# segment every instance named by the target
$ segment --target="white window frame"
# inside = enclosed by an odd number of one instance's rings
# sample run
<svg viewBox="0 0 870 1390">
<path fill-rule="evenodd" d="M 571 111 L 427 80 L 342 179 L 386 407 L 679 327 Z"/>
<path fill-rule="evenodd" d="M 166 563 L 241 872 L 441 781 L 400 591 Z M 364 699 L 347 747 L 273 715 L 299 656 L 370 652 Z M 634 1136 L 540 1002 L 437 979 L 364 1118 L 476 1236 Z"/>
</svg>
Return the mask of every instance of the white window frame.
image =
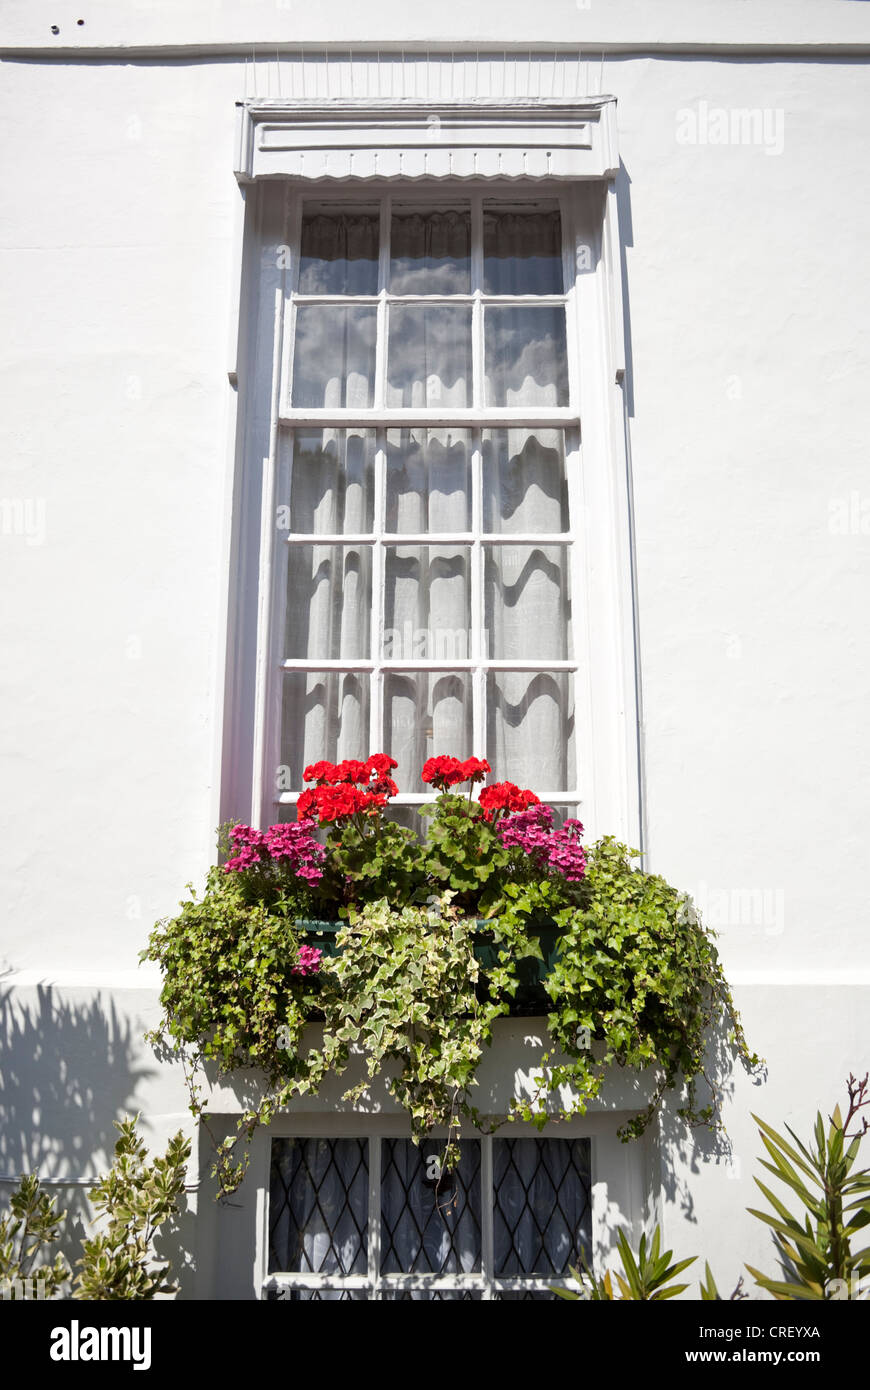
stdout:
<svg viewBox="0 0 870 1390">
<path fill-rule="evenodd" d="M 244 293 L 250 312 L 242 316 L 237 378 L 246 396 L 239 422 L 226 697 L 219 819 L 242 817 L 262 826 L 274 820 L 274 779 L 277 768 L 274 631 L 280 588 L 275 575 L 278 431 L 283 424 L 369 424 L 380 429 L 410 423 L 439 425 L 438 413 L 392 410 L 297 412 L 288 409 L 287 273 L 276 252 L 286 244 L 288 210 L 301 206 L 301 196 L 333 195 L 345 204 L 393 190 L 404 202 L 459 197 L 476 199 L 558 198 L 565 240 L 570 406 L 550 410 L 472 409 L 444 411 L 443 421 L 461 427 L 549 424 L 566 428 L 571 534 L 558 540 L 572 543 L 572 602 L 575 680 L 574 709 L 578 785 L 572 791 L 538 788 L 545 799 L 577 805 L 589 838 L 612 832 L 636 846 L 642 844 L 631 535 L 624 426 L 621 281 L 617 229 L 613 104 L 604 100 L 585 109 L 550 103 L 466 108 L 355 103 L 343 111 L 298 103 L 252 102 L 243 107 L 238 174 L 243 185 L 282 177 L 286 201 L 281 226 L 269 225 L 253 199 L 246 223 Z M 506 160 L 516 172 L 509 182 L 456 175 L 475 142 L 503 173 Z M 361 157 L 372 158 L 372 140 L 405 172 L 415 179 L 358 177 Z M 427 142 L 433 119 L 440 123 L 437 149 Z M 533 661 L 531 669 L 556 669 L 564 663 Z M 407 793 L 399 800 L 417 805 L 428 797 Z M 352 170 L 350 183 L 330 178 L 330 167 L 341 176 Z M 434 664 L 414 659 L 407 665 L 421 671 Z M 310 667 L 329 670 L 330 662 L 314 660 Z M 539 175 L 527 179 L 530 158 Z M 432 160 L 440 160 L 440 172 L 432 177 Z M 372 748 L 381 745 L 372 728 Z"/>
<path fill-rule="evenodd" d="M 574 1287 L 570 1276 L 529 1275 L 496 1277 L 492 1271 L 493 1215 L 482 1199 L 482 1266 L 479 1274 L 380 1274 L 380 1145 L 384 1138 L 409 1138 L 408 1124 L 404 1116 L 384 1114 L 354 1115 L 325 1112 L 277 1116 L 268 1130 L 259 1131 L 252 1145 L 251 1170 L 240 1197 L 252 1186 L 257 1218 L 253 1278 L 257 1298 L 282 1289 L 370 1289 L 369 1297 L 377 1300 L 382 1291 L 452 1290 L 480 1292 L 486 1302 L 499 1292 L 548 1292 L 553 1286 Z M 272 1138 L 365 1138 L 369 1144 L 368 1272 L 364 1275 L 320 1275 L 308 1273 L 269 1272 L 269 1211 Z M 460 1136 L 481 1141 L 481 1180 L 485 1183 L 492 1179 L 492 1138 L 587 1139 L 590 1144 L 590 1178 L 592 1269 L 597 1276 L 617 1263 L 616 1231 L 622 1227 L 635 1245 L 650 1215 L 644 1196 L 644 1181 L 649 1160 L 646 1141 L 640 1139 L 633 1154 L 615 1136 L 615 1127 L 629 1112 L 578 1117 L 544 1130 L 514 1121 L 490 1136 L 464 1124 Z M 432 1137 L 444 1139 L 444 1134 L 437 1130 Z"/>
</svg>

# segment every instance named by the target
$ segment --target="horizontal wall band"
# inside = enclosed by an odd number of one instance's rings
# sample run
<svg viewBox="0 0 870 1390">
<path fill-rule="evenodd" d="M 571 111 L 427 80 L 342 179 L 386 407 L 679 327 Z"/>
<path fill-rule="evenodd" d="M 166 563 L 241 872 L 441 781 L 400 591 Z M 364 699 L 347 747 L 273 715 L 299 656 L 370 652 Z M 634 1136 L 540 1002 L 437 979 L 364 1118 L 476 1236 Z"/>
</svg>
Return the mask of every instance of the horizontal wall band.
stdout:
<svg viewBox="0 0 870 1390">
<path fill-rule="evenodd" d="M 0 59 L 31 61 L 101 61 L 120 64 L 135 59 L 158 61 L 175 59 L 188 61 L 192 58 L 235 57 L 267 61 L 276 57 L 318 57 L 326 52 L 345 55 L 349 52 L 345 43 L 333 49 L 319 43 L 315 53 L 312 45 L 264 39 L 253 43 L 217 43 L 48 46 L 0 44 Z M 870 41 L 782 42 L 759 42 L 638 40 L 609 42 L 599 39 L 582 42 L 582 58 L 640 58 L 651 57 L 730 57 L 764 60 L 795 57 L 810 60 L 844 57 L 870 57 Z M 386 56 L 426 57 L 409 42 L 402 44 L 354 42 L 353 56 L 372 58 L 378 52 Z M 485 40 L 473 47 L 428 45 L 426 52 L 443 57 L 470 57 L 478 51 L 489 54 Z M 533 57 L 563 57 L 565 44 L 540 42 L 531 51 Z M 524 59 L 529 51 L 529 44 L 518 44 L 506 50 L 512 58 Z"/>
</svg>

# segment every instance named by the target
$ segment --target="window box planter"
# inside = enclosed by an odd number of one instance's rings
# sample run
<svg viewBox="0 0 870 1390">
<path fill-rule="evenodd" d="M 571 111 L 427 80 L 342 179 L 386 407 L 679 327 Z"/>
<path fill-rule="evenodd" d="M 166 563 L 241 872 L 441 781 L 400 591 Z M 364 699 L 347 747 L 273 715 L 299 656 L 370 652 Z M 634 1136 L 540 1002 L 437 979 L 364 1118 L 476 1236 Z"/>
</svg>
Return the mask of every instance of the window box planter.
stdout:
<svg viewBox="0 0 870 1390">
<path fill-rule="evenodd" d="M 562 931 L 552 919 L 544 919 L 529 926 L 529 932 L 538 939 L 542 955 L 540 960 L 535 957 L 524 957 L 518 964 L 519 985 L 509 1010 L 510 1016 L 539 1016 L 547 1014 L 552 1009 L 552 1002 L 544 987 L 544 982 L 559 957 Z M 332 957 L 339 953 L 336 936 L 344 924 L 340 921 L 307 919 L 297 920 L 296 925 L 304 934 L 305 944 L 322 952 L 325 957 Z M 499 947 L 494 938 L 489 919 L 479 918 L 474 946 L 475 957 L 484 971 L 499 964 Z M 487 986 L 483 981 L 479 987 L 481 998 Z"/>
</svg>

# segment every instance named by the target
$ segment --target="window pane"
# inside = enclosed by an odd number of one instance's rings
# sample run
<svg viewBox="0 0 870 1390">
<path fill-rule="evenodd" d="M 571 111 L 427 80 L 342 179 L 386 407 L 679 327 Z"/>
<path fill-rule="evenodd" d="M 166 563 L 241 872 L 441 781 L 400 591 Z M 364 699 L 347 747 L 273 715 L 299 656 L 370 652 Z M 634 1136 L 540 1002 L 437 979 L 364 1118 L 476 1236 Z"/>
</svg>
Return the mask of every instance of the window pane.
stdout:
<svg viewBox="0 0 870 1390">
<path fill-rule="evenodd" d="M 296 533 L 366 533 L 371 531 L 373 522 L 375 434 L 371 431 L 325 429 L 282 434 L 282 454 L 290 471 L 288 515 L 279 508 L 278 526 Z"/>
<path fill-rule="evenodd" d="M 332 211 L 305 214 L 302 221 L 299 290 L 300 294 L 374 295 L 378 288 L 378 256 L 379 216 L 377 212 L 359 212 Z"/>
<path fill-rule="evenodd" d="M 573 678 L 570 672 L 526 672 L 490 671 L 487 678 L 487 757 L 493 769 L 493 781 L 509 780 L 538 792 L 574 790 L 576 782 L 574 739 Z"/>
<path fill-rule="evenodd" d="M 281 763 L 281 790 L 302 790 L 302 771 L 307 764 L 323 759 L 336 762 L 349 758 L 364 759 L 369 755 L 369 677 L 366 673 L 331 671 L 327 672 L 288 672 L 283 675 Z"/>
<path fill-rule="evenodd" d="M 469 547 L 435 546 L 387 546 L 385 564 L 384 655 L 433 658 L 443 650 L 446 659 L 455 657 L 461 651 L 468 654 L 470 619 L 469 586 Z M 409 652 L 404 650 L 410 642 L 414 649 Z"/>
<path fill-rule="evenodd" d="M 296 329 L 292 391 L 292 405 L 297 408 L 315 408 L 367 407 L 372 404 L 375 360 L 376 308 L 314 305 L 300 305 L 296 311 Z"/>
<path fill-rule="evenodd" d="M 508 544 L 487 546 L 485 556 L 485 625 L 488 635 L 488 655 L 500 659 L 517 658 L 551 660 L 571 660 L 572 654 L 569 559 L 567 546 L 528 546 Z"/>
<path fill-rule="evenodd" d="M 390 309 L 388 364 L 386 403 L 389 407 L 464 407 L 471 404 L 471 307 L 392 305 Z"/>
<path fill-rule="evenodd" d="M 386 531 L 415 533 L 468 531 L 471 525 L 470 473 L 471 467 L 471 435 L 469 431 L 413 429 L 387 432 L 387 449 Z"/>
<path fill-rule="evenodd" d="M 432 756 L 448 754 L 462 758 L 474 756 L 473 739 L 471 680 L 469 672 L 402 672 L 384 673 L 384 720 L 383 749 L 400 764 L 394 774 L 400 791 L 421 793 L 430 790 L 420 781 L 423 764 Z M 417 818 L 413 828 L 420 828 L 421 822 Z"/>
<path fill-rule="evenodd" d="M 591 1263 L 591 1198 L 590 1147 L 588 1139 L 493 1139 L 494 1229 L 494 1270 L 496 1277 L 523 1275 L 561 1275 L 569 1273 L 569 1265 L 580 1266 L 582 1255 Z"/>
<path fill-rule="evenodd" d="M 381 1241 L 381 1273 L 474 1273 L 481 1268 L 480 1140 L 462 1140 L 459 1165 L 436 1184 L 437 1159 L 444 1146 L 443 1141 L 425 1140 L 418 1146 L 405 1139 L 383 1139 L 382 1144 L 381 1193 L 382 1224 Z"/>
<path fill-rule="evenodd" d="M 364 658 L 369 657 L 369 622 L 371 607 L 371 547 L 319 546 L 288 545 L 286 622 L 284 657 L 313 659 Z"/>
<path fill-rule="evenodd" d="M 568 404 L 568 387 L 565 312 L 562 306 L 514 307 L 490 306 L 484 312 L 486 395 L 487 404 L 497 406 L 540 405 L 563 406 Z"/>
<path fill-rule="evenodd" d="M 365 1274 L 366 1268 L 368 1193 L 367 1141 L 355 1139 L 310 1139 L 286 1138 L 273 1140 L 270 1185 L 270 1241 L 269 1272 L 339 1274 Z"/>
<path fill-rule="evenodd" d="M 564 291 L 560 215 L 557 210 L 542 212 L 518 213 L 489 207 L 484 209 L 484 292 L 491 294 L 559 294 Z"/>
<path fill-rule="evenodd" d="M 549 430 L 500 429 L 483 431 L 483 496 L 484 528 L 488 533 L 509 532 L 565 532 L 569 527 L 563 431 Z"/>
<path fill-rule="evenodd" d="M 399 210 L 393 212 L 391 224 L 390 292 L 394 294 L 435 294 L 470 293 L 470 212 L 466 210 Z"/>
</svg>

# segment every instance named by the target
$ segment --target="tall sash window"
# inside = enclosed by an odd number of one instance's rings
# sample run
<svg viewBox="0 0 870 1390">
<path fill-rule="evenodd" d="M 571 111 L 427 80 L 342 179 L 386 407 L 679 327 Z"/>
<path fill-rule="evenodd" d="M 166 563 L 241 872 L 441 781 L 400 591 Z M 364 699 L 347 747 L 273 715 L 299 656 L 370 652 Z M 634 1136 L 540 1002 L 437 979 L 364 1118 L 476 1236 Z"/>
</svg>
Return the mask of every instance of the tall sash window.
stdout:
<svg viewBox="0 0 870 1390">
<path fill-rule="evenodd" d="M 574 254 L 570 218 L 559 196 L 520 200 L 484 191 L 436 198 L 392 190 L 355 203 L 288 190 L 285 208 L 288 244 L 274 483 L 275 517 L 268 715 L 263 732 L 267 764 L 276 769 L 263 818 L 292 818 L 305 764 L 385 751 L 397 758 L 401 806 L 425 800 L 419 769 L 432 754 L 486 755 L 497 779 L 533 787 L 554 806 L 577 808 L 583 797 L 575 737 L 578 661 L 574 614 L 578 599 L 579 420 L 577 331 L 573 319 Z"/>
</svg>

